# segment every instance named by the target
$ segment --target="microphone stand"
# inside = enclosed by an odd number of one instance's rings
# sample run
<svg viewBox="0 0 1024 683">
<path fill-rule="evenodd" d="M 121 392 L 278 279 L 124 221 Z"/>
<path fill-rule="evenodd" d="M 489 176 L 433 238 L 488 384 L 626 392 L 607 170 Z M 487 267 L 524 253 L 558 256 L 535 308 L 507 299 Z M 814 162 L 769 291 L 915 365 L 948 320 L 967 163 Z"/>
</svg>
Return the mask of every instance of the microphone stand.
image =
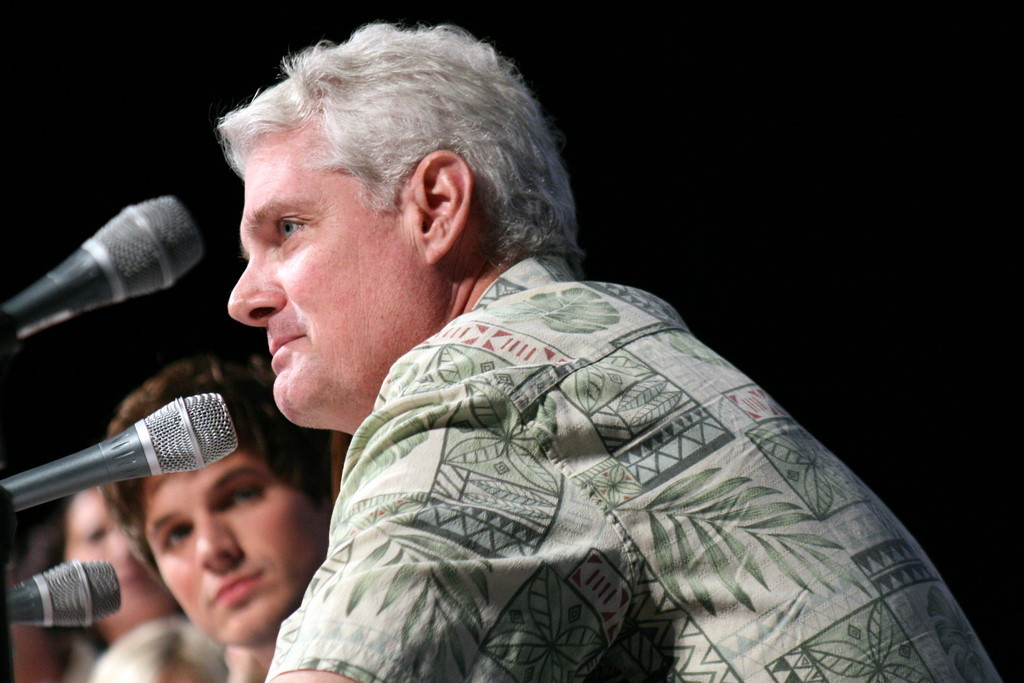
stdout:
<svg viewBox="0 0 1024 683">
<path fill-rule="evenodd" d="M 11 498 L 6 489 L 0 486 L 0 565 L 5 579 L 0 594 L 0 680 L 13 681 L 13 658 L 11 646 L 10 628 L 6 600 L 6 577 L 8 564 L 13 546 L 13 541 L 16 524 L 16 519 Z"/>
<path fill-rule="evenodd" d="M 1 309 L 0 312 L 0 389 L 5 379 L 9 361 L 17 352 L 20 348 L 20 343 L 17 336 L 17 329 L 13 319 Z M 3 436 L 2 421 L 0 421 L 0 471 L 6 468 L 6 460 Z"/>
<path fill-rule="evenodd" d="M 0 358 L 7 358 L 14 355 L 18 349 L 20 345 L 17 335 L 17 329 L 14 320 L 0 308 Z"/>
<path fill-rule="evenodd" d="M 4 579 L 0 588 L 0 680 L 13 682 L 13 657 L 8 614 L 6 600 L 6 582 L 7 570 L 12 554 L 16 520 L 12 499 L 7 490 L 0 485 L 0 570 Z M 10 359 L 15 355 L 20 348 L 16 327 L 12 318 L 0 309 L 0 389 L 3 384 Z M 0 423 L 0 471 L 6 468 L 6 461 L 2 430 L 2 423 Z"/>
<path fill-rule="evenodd" d="M 17 334 L 17 329 L 14 320 L 6 313 L 0 309 L 0 358 L 6 359 L 14 355 L 20 346 Z"/>
</svg>

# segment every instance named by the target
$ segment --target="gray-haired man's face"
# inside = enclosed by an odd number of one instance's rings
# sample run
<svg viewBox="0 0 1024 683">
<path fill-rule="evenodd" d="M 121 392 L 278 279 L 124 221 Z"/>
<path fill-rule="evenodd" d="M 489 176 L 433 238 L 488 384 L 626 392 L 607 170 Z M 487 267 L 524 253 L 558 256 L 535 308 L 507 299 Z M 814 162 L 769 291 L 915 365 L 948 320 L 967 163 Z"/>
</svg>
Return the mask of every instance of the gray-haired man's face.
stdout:
<svg viewBox="0 0 1024 683">
<path fill-rule="evenodd" d="M 245 205 L 241 227 L 241 242 L 250 262 L 231 295 L 230 315 L 243 323 L 266 328 L 276 374 L 275 399 L 285 416 L 300 425 L 353 432 L 370 412 L 390 365 L 401 355 L 438 329 L 442 314 L 432 310 L 435 293 L 424 291 L 428 270 L 414 236 L 421 224 L 411 201 L 387 215 L 367 209 L 362 202 L 359 182 L 343 172 L 315 170 L 306 162 L 308 151 L 318 143 L 315 130 L 273 135 L 258 146 L 248 160 L 245 173 Z"/>
</svg>

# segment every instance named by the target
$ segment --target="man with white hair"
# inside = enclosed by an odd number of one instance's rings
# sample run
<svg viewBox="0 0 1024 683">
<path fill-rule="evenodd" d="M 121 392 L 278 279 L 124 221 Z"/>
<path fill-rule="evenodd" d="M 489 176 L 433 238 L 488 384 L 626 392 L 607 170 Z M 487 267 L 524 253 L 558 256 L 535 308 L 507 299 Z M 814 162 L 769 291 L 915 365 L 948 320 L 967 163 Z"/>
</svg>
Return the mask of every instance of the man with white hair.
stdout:
<svg viewBox="0 0 1024 683">
<path fill-rule="evenodd" d="M 673 308 L 647 293 L 614 284 L 580 282 L 574 203 L 553 133 L 515 69 L 485 44 L 454 27 L 407 30 L 371 24 L 340 46 L 321 44 L 286 61 L 286 79 L 222 120 L 220 129 L 228 159 L 246 183 L 241 239 L 249 263 L 228 304 L 233 318 L 267 329 L 278 404 L 289 420 L 353 434 L 333 520 L 328 558 L 311 583 L 301 607 L 282 627 L 271 675 L 283 681 L 618 680 L 804 681 L 833 679 L 995 680 L 996 674 L 937 572 L 911 537 L 864 485 L 752 381 L 694 338 Z"/>
</svg>

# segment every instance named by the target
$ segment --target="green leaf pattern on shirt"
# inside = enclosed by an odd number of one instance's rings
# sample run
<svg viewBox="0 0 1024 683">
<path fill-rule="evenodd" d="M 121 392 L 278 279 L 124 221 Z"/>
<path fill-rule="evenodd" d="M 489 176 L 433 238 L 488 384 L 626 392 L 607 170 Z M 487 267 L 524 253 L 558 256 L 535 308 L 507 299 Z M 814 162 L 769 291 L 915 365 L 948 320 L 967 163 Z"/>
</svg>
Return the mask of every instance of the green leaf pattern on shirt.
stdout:
<svg viewBox="0 0 1024 683">
<path fill-rule="evenodd" d="M 812 591 L 814 581 L 830 591 L 838 577 L 861 586 L 856 577 L 830 556 L 842 546 L 817 534 L 801 531 L 800 524 L 815 519 L 796 504 L 777 499 L 781 492 L 770 487 L 755 485 L 746 477 L 719 478 L 720 468 L 711 468 L 679 479 L 641 507 L 621 508 L 647 515 L 654 544 L 656 569 L 671 593 L 683 604 L 698 603 L 711 614 L 717 613 L 712 587 L 705 581 L 700 567 L 710 567 L 719 585 L 749 610 L 756 611 L 754 602 L 738 576 L 745 572 L 765 589 L 769 588 L 761 568 L 766 560 L 776 565 L 786 577 L 805 590 Z M 677 577 L 684 576 L 684 585 Z"/>
<path fill-rule="evenodd" d="M 484 644 L 484 650 L 517 680 L 555 683 L 574 680 L 583 667 L 601 652 L 605 644 L 600 617 L 589 603 L 576 593 L 549 567 L 542 567 L 525 585 L 505 610 Z"/>
<path fill-rule="evenodd" d="M 456 669 L 465 673 L 466 663 L 463 658 L 466 642 L 479 643 L 483 627 L 482 607 L 489 600 L 485 573 L 490 570 L 490 563 L 454 544 L 421 531 L 415 525 L 415 514 L 406 513 L 390 516 L 385 523 L 377 522 L 374 528 L 386 537 L 359 561 L 346 567 L 344 572 L 353 576 L 353 585 L 345 609 L 346 613 L 354 612 L 363 600 L 372 597 L 378 614 L 384 612 L 397 602 L 405 604 L 399 647 L 409 652 L 413 669 L 419 671 L 443 671 L 445 667 L 437 667 L 434 658 L 450 658 Z M 433 635 L 429 640 L 420 637 L 425 631 Z"/>
<path fill-rule="evenodd" d="M 977 639 L 970 626 L 956 607 L 948 598 L 940 588 L 932 586 L 928 593 L 928 614 L 934 618 L 936 632 L 940 643 L 945 651 L 952 654 L 956 667 L 965 680 L 971 683 L 987 683 L 994 680 L 987 674 Z"/>
<path fill-rule="evenodd" d="M 505 306 L 491 307 L 488 312 L 498 318 L 514 322 L 537 321 L 554 331 L 573 334 L 590 333 L 605 329 L 618 323 L 620 318 L 618 311 L 593 291 L 583 288 L 572 288 L 553 293 L 544 293 L 533 296 L 525 301 Z"/>
</svg>

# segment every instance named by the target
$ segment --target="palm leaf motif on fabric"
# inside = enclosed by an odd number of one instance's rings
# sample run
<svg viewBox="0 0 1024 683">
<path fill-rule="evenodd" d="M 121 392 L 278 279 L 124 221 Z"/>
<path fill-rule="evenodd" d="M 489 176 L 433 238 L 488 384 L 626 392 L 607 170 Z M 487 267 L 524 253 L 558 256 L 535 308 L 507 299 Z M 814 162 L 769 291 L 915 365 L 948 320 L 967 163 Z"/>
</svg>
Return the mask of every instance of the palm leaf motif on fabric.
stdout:
<svg viewBox="0 0 1024 683">
<path fill-rule="evenodd" d="M 630 287 L 611 283 L 589 281 L 584 283 L 589 287 L 640 309 L 651 316 L 685 328 L 685 324 L 675 309 L 663 300 L 647 292 Z"/>
<path fill-rule="evenodd" d="M 430 501 L 427 492 L 408 492 L 381 495 L 355 502 L 346 508 L 346 515 L 336 529 L 332 529 L 332 537 L 343 541 L 372 526 L 382 519 L 395 518 L 404 519 L 422 509 Z"/>
<path fill-rule="evenodd" d="M 396 613 L 402 615 L 401 641 L 397 646 L 417 679 L 443 681 L 444 672 L 456 670 L 465 675 L 467 668 L 465 653 L 477 651 L 484 626 L 482 611 L 490 599 L 485 574 L 491 570 L 491 564 L 457 545 L 418 530 L 414 525 L 415 515 L 399 514 L 373 527 L 386 538 L 360 560 L 347 566 L 343 572 L 356 576 L 346 606 L 346 614 L 352 613 L 369 595 L 379 599 L 375 612 L 386 620 L 390 608 L 397 603 Z M 431 638 L 421 638 L 422 633 L 431 633 Z"/>
<path fill-rule="evenodd" d="M 461 422 L 460 410 L 452 411 L 448 406 L 428 400 L 421 406 L 410 408 L 396 415 L 383 410 L 372 413 L 353 437 L 347 456 L 348 463 L 357 463 L 346 474 L 342 484 L 342 494 L 338 500 L 358 500 L 356 493 L 364 483 L 371 480 L 381 472 L 405 457 L 428 438 L 430 430 L 447 426 L 448 422 Z M 478 398 L 467 400 L 474 406 L 469 409 L 480 420 L 490 422 L 501 419 L 489 399 L 481 392 L 479 383 L 470 383 L 466 388 L 467 394 Z"/>
<path fill-rule="evenodd" d="M 561 499 L 562 481 L 550 468 L 542 454 L 548 449 L 554 431 L 554 418 L 546 404 L 538 407 L 534 419 L 523 425 L 516 411 L 510 411 L 507 403 L 492 400 L 484 393 L 463 404 L 450 420 L 441 462 L 430 494 L 439 503 L 424 510 L 420 523 L 489 557 L 530 554 L 544 538 L 552 525 Z"/>
<path fill-rule="evenodd" d="M 545 452 L 549 448 L 555 426 L 554 419 L 547 407 L 542 407 L 528 428 L 520 423 L 518 414 L 508 410 L 508 404 L 482 394 L 475 397 L 452 417 L 451 424 L 455 429 L 449 431 L 443 457 L 443 463 L 478 469 L 500 481 L 506 479 L 515 486 L 529 486 L 552 492 L 560 489 L 560 484 L 547 468 L 537 466 L 536 454 Z M 517 468 L 523 479 L 509 473 L 506 468 L 522 461 L 523 466 Z"/>
<path fill-rule="evenodd" d="M 836 679 L 869 683 L 887 683 L 901 681 L 920 683 L 931 682 L 935 679 L 894 615 L 883 600 L 877 600 L 828 627 L 786 655 L 769 664 L 767 668 L 775 680 L 784 683 L 794 680 L 830 681 Z M 793 679 L 793 670 L 815 668 L 815 675 Z"/>
<path fill-rule="evenodd" d="M 824 519 L 850 505 L 868 498 L 859 481 L 833 454 L 802 428 L 787 419 L 771 421 L 746 433 L 818 519 Z"/>
<path fill-rule="evenodd" d="M 668 342 L 673 348 L 686 355 L 712 365 L 735 370 L 734 366 L 702 343 L 691 334 L 679 331 L 667 335 Z"/>
<path fill-rule="evenodd" d="M 419 363 L 411 362 L 397 362 L 392 367 L 388 374 L 387 381 L 390 385 L 390 391 L 399 394 L 405 393 L 409 387 L 420 380 L 422 373 Z"/>
<path fill-rule="evenodd" d="M 679 409 L 683 405 L 696 405 L 691 398 L 665 377 L 626 351 L 619 351 L 592 365 L 582 368 L 565 379 L 562 388 L 568 398 L 589 416 L 610 452 L 616 451 L 619 447 L 635 438 L 671 412 Z"/>
<path fill-rule="evenodd" d="M 647 490 L 640 482 L 638 477 L 615 459 L 608 458 L 580 476 L 579 481 L 595 491 L 597 495 L 613 507 L 621 505 L 636 497 L 641 495 Z"/>
<path fill-rule="evenodd" d="M 585 679 L 587 683 L 624 683 L 638 681 L 685 683 L 699 681 L 703 683 L 742 683 L 743 679 L 737 673 L 728 657 L 723 655 L 716 643 L 689 613 L 664 598 L 664 585 L 653 578 L 642 578 L 634 587 L 634 593 L 621 630 L 606 653 L 602 657 L 601 664 Z"/>
<path fill-rule="evenodd" d="M 755 611 L 753 600 L 739 578 L 744 572 L 768 591 L 763 568 L 772 564 L 790 580 L 805 590 L 813 592 L 812 583 L 816 582 L 828 590 L 835 590 L 831 582 L 841 579 L 851 582 L 867 592 L 851 572 L 830 557 L 841 545 L 822 536 L 802 531 L 802 524 L 815 518 L 796 504 L 776 499 L 780 492 L 770 487 L 752 485 L 748 477 L 717 478 L 720 468 L 712 468 L 686 477 L 669 486 L 642 508 L 624 508 L 647 516 L 654 542 L 656 571 L 664 580 L 666 589 L 683 604 L 691 604 L 695 600 L 711 614 L 717 614 L 713 591 L 719 586 L 750 610 Z"/>
<path fill-rule="evenodd" d="M 521 423 L 519 415 L 502 396 L 491 396 L 484 385 L 473 385 L 481 390 L 470 400 L 463 403 L 451 418 L 450 424 L 456 432 L 445 447 L 445 459 L 482 447 L 489 452 L 494 447 L 503 453 L 512 453 L 523 455 L 537 452 L 541 446 L 531 444 L 536 435 L 529 435 Z M 540 417 L 537 425 L 545 434 L 553 431 L 553 420 Z"/>
<path fill-rule="evenodd" d="M 418 392 L 440 389 L 464 382 L 481 374 L 508 365 L 507 361 L 494 354 L 480 349 L 452 344 L 448 344 L 439 348 L 426 365 L 419 371 L 419 375 L 407 386 L 406 390 Z"/>
<path fill-rule="evenodd" d="M 956 668 L 968 683 L 983 683 L 999 680 L 994 671 L 988 670 L 987 658 L 980 653 L 980 644 L 967 621 L 956 607 L 938 587 L 932 587 L 928 593 L 928 614 L 933 617 L 937 636 L 942 647 L 952 658 Z"/>
<path fill-rule="evenodd" d="M 508 605 L 488 635 L 482 650 L 497 662 L 514 680 L 546 682 L 573 681 L 581 671 L 589 667 L 606 646 L 601 620 L 592 607 L 572 586 L 548 566 L 542 566 L 524 585 Z"/>
<path fill-rule="evenodd" d="M 618 311 L 598 294 L 589 289 L 581 287 L 575 287 L 556 292 L 537 294 L 522 302 L 491 308 L 488 312 L 501 319 L 517 322 L 538 321 L 556 332 L 579 334 L 600 331 L 618 323 L 620 318 Z"/>
</svg>

